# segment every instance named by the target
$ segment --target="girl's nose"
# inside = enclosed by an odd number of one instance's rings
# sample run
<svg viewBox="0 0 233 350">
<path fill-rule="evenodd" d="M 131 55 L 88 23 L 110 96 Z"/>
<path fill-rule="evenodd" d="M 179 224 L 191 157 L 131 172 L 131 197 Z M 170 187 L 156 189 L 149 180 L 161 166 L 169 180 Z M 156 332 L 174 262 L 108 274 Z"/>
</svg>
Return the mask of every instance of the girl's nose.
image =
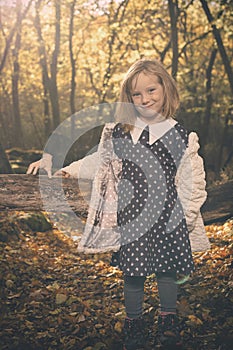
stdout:
<svg viewBox="0 0 233 350">
<path fill-rule="evenodd" d="M 141 95 L 142 104 L 147 104 L 149 101 L 149 95 L 146 93 L 145 93 Z"/>
</svg>

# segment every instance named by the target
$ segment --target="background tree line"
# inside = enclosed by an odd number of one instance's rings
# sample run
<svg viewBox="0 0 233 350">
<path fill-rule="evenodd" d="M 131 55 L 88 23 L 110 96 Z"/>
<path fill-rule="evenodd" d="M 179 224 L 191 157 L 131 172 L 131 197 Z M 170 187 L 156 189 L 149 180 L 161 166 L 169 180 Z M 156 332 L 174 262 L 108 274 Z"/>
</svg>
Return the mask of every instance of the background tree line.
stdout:
<svg viewBox="0 0 233 350">
<path fill-rule="evenodd" d="M 233 107 L 232 103 L 233 77 L 231 63 L 233 54 L 232 47 L 233 30 L 232 21 L 232 2 L 228 0 L 207 1 L 203 0 L 165 0 L 161 1 L 121 0 L 0 0 L 0 7 L 0 145 L 2 151 L 13 147 L 42 149 L 51 133 L 63 120 L 77 112 L 90 106 L 107 102 L 114 102 L 118 101 L 119 87 L 123 76 L 129 67 L 136 59 L 146 56 L 161 60 L 177 81 L 181 96 L 181 107 L 176 117 L 190 130 L 199 132 L 202 153 L 209 173 L 219 176 L 221 168 L 229 169 L 232 163 L 233 153 Z"/>
</svg>

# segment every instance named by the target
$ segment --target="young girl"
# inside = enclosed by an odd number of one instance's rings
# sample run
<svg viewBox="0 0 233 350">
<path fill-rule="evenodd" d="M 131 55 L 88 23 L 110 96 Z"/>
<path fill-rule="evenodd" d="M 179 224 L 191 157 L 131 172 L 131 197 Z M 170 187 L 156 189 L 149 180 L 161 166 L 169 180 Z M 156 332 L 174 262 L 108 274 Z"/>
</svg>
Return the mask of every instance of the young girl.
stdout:
<svg viewBox="0 0 233 350">
<path fill-rule="evenodd" d="M 191 250 L 196 251 L 210 248 L 200 213 L 200 208 L 206 199 L 205 176 L 202 159 L 198 154 L 199 145 L 197 135 L 193 132 L 189 134 L 173 117 L 179 105 L 179 97 L 175 83 L 162 64 L 155 60 L 142 59 L 133 64 L 127 73 L 121 87 L 120 103 L 116 113 L 117 124 L 107 124 L 104 128 L 97 153 L 90 155 L 60 170 L 64 177 L 93 178 L 93 188 L 86 227 L 79 246 L 79 250 L 88 253 L 111 250 L 119 252 L 113 255 L 124 275 L 124 297 L 127 317 L 124 324 L 124 350 L 143 348 L 145 341 L 143 329 L 143 307 L 144 285 L 146 277 L 156 273 L 160 302 L 160 307 L 158 319 L 158 342 L 164 346 L 177 346 L 180 342 L 180 336 L 177 326 L 176 305 L 177 299 L 178 275 L 189 276 L 194 269 Z"/>
</svg>

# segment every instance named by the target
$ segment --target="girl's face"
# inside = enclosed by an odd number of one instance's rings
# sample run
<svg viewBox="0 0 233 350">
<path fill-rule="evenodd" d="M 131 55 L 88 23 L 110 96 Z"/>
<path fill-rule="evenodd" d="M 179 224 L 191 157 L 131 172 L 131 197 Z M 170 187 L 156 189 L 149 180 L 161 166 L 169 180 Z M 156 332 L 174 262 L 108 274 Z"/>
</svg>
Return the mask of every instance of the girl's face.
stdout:
<svg viewBox="0 0 233 350">
<path fill-rule="evenodd" d="M 159 80 L 157 76 L 150 74 L 146 74 L 142 71 L 139 75 L 132 80 L 132 86 L 131 97 L 136 109 L 139 113 L 141 119 L 147 123 L 151 123 L 155 122 L 158 117 L 161 117 L 162 110 L 164 102 L 164 91 L 163 87 L 159 82 Z"/>
</svg>

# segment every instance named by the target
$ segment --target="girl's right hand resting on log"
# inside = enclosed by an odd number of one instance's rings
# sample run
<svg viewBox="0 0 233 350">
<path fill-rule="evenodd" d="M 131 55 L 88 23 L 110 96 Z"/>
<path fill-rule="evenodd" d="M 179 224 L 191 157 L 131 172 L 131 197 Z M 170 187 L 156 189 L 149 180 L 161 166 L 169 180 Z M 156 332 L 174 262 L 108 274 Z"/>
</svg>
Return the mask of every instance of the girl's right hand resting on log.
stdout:
<svg viewBox="0 0 233 350">
<path fill-rule="evenodd" d="M 30 164 L 28 168 L 26 173 L 35 175 L 38 173 L 39 169 L 44 169 L 47 173 L 49 178 L 53 177 L 52 176 L 52 155 L 51 155 L 48 153 L 44 153 L 41 159 L 37 161 Z"/>
</svg>

